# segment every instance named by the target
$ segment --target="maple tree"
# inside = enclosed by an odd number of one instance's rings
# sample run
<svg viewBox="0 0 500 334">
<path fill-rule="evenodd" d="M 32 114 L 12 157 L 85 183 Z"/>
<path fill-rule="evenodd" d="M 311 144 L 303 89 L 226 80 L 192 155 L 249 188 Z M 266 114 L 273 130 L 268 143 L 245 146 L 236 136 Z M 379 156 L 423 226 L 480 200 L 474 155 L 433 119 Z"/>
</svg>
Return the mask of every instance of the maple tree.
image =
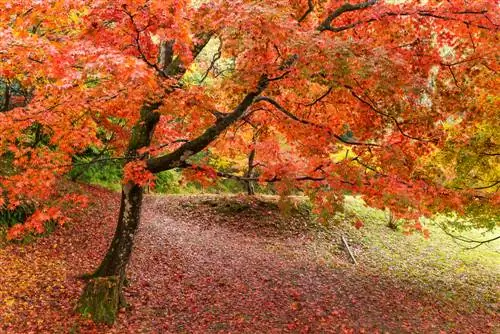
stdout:
<svg viewBox="0 0 500 334">
<path fill-rule="evenodd" d="M 498 14 L 496 1 L 351 1 L 280 0 L 276 1 L 200 1 L 176 0 L 154 1 L 57 0 L 4 2 L 0 15 L 0 75 L 3 94 L 0 118 L 0 149 L 12 170 L 2 176 L 1 205 L 13 210 L 24 201 L 36 202 L 37 210 L 24 224 L 14 226 L 8 234 L 12 240 L 29 231 L 41 231 L 48 220 L 67 221 L 66 204 L 85 201 L 75 194 L 61 194 L 55 186 L 59 176 L 68 172 L 74 156 L 91 146 L 106 149 L 125 164 L 121 206 L 116 232 L 104 260 L 90 278 L 80 301 L 79 311 L 92 314 L 96 321 L 113 322 L 117 308 L 124 302 L 121 293 L 140 215 L 144 187 L 154 182 L 154 174 L 179 167 L 197 179 L 232 177 L 248 182 L 274 182 L 281 193 L 298 186 L 314 200 L 319 214 L 331 212 L 345 192 L 359 194 L 372 206 L 390 208 L 398 217 L 413 219 L 438 212 L 473 214 L 480 208 L 484 227 L 494 225 L 498 212 L 498 120 L 497 75 Z M 192 157 L 209 148 L 221 156 L 234 157 L 243 152 L 249 156 L 249 169 L 245 175 L 232 175 L 212 168 L 207 161 L 193 163 Z M 482 163 L 482 171 L 474 171 L 460 157 L 472 151 Z M 418 222 L 411 229 L 422 230 Z"/>
</svg>

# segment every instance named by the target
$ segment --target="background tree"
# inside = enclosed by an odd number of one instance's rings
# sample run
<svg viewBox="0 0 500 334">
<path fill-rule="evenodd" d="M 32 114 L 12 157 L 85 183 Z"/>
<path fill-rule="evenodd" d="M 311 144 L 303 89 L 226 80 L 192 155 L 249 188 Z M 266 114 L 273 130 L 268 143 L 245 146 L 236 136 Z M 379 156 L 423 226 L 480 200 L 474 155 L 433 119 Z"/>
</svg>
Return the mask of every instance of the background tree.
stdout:
<svg viewBox="0 0 500 334">
<path fill-rule="evenodd" d="M 471 204 L 489 208 L 488 217 L 498 215 L 498 197 L 493 187 L 451 186 L 456 175 L 439 171 L 428 161 L 445 147 L 455 154 L 459 148 L 477 144 L 470 136 L 479 127 L 496 128 L 499 107 L 494 88 L 498 85 L 497 68 L 498 17 L 496 2 L 484 0 L 466 4 L 462 1 L 285 1 L 210 1 L 193 3 L 187 0 L 163 1 L 54 1 L 8 3 L 0 14 L 3 29 L 0 38 L 0 77 L 29 88 L 33 95 L 26 106 L 0 113 L 0 149 L 12 155 L 17 174 L 1 178 L 4 195 L 0 201 L 14 209 L 26 197 L 37 203 L 37 210 L 27 222 L 10 231 L 11 239 L 31 230 L 41 231 L 46 220 L 64 221 L 63 201 L 76 198 L 60 194 L 54 184 L 71 166 L 73 156 L 92 146 L 102 149 L 106 145 L 114 157 L 126 161 L 117 229 L 103 262 L 92 275 L 80 301 L 79 311 L 92 314 L 96 321 L 113 322 L 119 304 L 127 266 L 140 218 L 143 187 L 153 182 L 155 173 L 176 168 L 190 169 L 201 177 L 223 175 L 215 170 L 191 163 L 192 156 L 213 146 L 221 155 L 232 150 L 245 151 L 252 123 L 265 125 L 267 129 L 253 148 L 261 163 L 259 181 L 279 182 L 278 189 L 285 192 L 298 183 L 324 213 L 333 210 L 336 202 L 345 192 L 359 194 L 372 206 L 389 208 L 399 217 L 410 219 L 439 212 L 464 213 Z M 36 123 L 47 138 L 44 145 L 29 145 L 25 132 Z M 492 137 L 480 145 L 497 160 L 496 140 Z M 185 78 L 205 64 L 205 71 L 198 85 Z M 199 58 L 214 39 L 220 42 L 210 58 Z M 220 73 L 214 64 L 223 60 L 230 69 Z M 343 159 L 335 158 L 339 152 L 346 152 Z"/>
</svg>

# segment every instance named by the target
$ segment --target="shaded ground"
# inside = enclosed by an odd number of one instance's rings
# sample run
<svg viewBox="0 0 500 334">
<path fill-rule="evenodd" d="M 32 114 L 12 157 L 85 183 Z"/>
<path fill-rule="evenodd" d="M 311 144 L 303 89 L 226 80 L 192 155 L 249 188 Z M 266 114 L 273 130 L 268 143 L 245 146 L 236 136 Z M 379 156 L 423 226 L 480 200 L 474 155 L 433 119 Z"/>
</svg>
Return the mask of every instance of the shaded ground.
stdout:
<svg viewBox="0 0 500 334">
<path fill-rule="evenodd" d="M 441 331 L 463 333 L 493 333 L 498 317 L 491 309 L 446 300 L 395 279 L 376 275 L 362 265 L 355 267 L 339 256 L 334 266 L 319 258 L 311 246 L 316 242 L 298 214 L 281 218 L 274 208 L 254 203 L 226 207 L 212 197 L 148 197 L 145 204 L 142 225 L 136 240 L 136 247 L 129 271 L 130 286 L 125 290 L 130 307 L 120 313 L 118 323 L 112 328 L 98 327 L 70 313 L 84 284 L 75 277 L 90 270 L 99 262 L 113 233 L 118 201 L 116 195 L 94 188 L 93 193 L 100 200 L 79 223 L 29 245 L 12 245 L 0 250 L 0 332 L 13 333 L 43 332 L 54 333 L 196 333 L 219 332 L 248 333 L 335 333 L 344 332 L 437 333 Z M 286 222 L 293 227 L 283 231 Z"/>
</svg>

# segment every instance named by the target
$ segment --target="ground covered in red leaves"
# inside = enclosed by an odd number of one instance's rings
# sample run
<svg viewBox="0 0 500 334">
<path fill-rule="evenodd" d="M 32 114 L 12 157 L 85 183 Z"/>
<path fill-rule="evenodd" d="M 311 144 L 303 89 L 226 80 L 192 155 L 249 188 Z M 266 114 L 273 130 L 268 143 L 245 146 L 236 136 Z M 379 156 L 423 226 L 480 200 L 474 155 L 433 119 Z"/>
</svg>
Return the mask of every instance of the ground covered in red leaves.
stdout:
<svg viewBox="0 0 500 334">
<path fill-rule="evenodd" d="M 498 316 L 488 310 L 443 300 L 432 294 L 389 277 L 378 276 L 358 265 L 332 266 L 318 260 L 309 246 L 314 237 L 298 228 L 302 223 L 298 217 L 279 218 L 277 213 L 265 206 L 258 208 L 263 215 L 249 215 L 245 206 L 221 208 L 212 197 L 166 196 L 150 196 L 146 198 L 142 223 L 129 269 L 130 286 L 125 290 L 129 307 L 121 311 L 114 327 L 97 326 L 73 313 L 73 309 L 84 284 L 77 276 L 92 271 L 103 255 L 113 232 L 118 206 L 118 195 L 98 188 L 90 190 L 98 201 L 72 225 L 27 245 L 13 244 L 0 250 L 0 333 L 230 333 L 376 333 L 434 333 L 445 332 L 468 333 L 493 333 Z M 287 222 L 293 227 L 284 231 L 280 227 Z"/>
</svg>

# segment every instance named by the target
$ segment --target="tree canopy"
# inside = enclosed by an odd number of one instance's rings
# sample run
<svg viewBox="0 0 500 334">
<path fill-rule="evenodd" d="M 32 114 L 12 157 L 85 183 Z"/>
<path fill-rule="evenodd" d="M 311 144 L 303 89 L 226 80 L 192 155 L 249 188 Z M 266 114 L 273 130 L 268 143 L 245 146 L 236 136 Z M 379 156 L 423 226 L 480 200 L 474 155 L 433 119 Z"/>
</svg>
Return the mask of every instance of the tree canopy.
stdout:
<svg viewBox="0 0 500 334">
<path fill-rule="evenodd" d="M 260 182 L 276 182 L 280 191 L 298 187 L 313 198 L 320 212 L 332 212 L 343 193 L 359 194 L 372 206 L 389 208 L 400 217 L 412 219 L 440 212 L 476 215 L 478 226 L 494 226 L 498 211 L 498 142 L 499 138 L 498 67 L 498 8 L 495 1 L 375 1 L 276 0 L 200 1 L 176 0 L 154 1 L 55 0 L 49 1 L 9 1 L 2 3 L 0 39 L 0 151 L 12 168 L 1 176 L 0 204 L 12 209 L 27 199 L 36 203 L 38 209 L 27 222 L 12 229 L 9 236 L 14 239 L 26 231 L 43 231 L 43 223 L 51 218 L 65 222 L 64 203 L 83 199 L 57 189 L 58 179 L 70 170 L 74 156 L 91 147 L 109 150 L 113 158 L 125 161 L 125 180 L 144 186 L 154 181 L 154 173 L 179 167 L 195 178 L 230 177 L 202 159 L 194 163 L 191 157 L 208 149 L 225 158 L 255 152 L 254 164 L 259 172 L 252 177 Z M 137 135 L 152 136 L 151 143 L 127 155 L 134 130 L 149 122 L 152 132 Z"/>
</svg>

